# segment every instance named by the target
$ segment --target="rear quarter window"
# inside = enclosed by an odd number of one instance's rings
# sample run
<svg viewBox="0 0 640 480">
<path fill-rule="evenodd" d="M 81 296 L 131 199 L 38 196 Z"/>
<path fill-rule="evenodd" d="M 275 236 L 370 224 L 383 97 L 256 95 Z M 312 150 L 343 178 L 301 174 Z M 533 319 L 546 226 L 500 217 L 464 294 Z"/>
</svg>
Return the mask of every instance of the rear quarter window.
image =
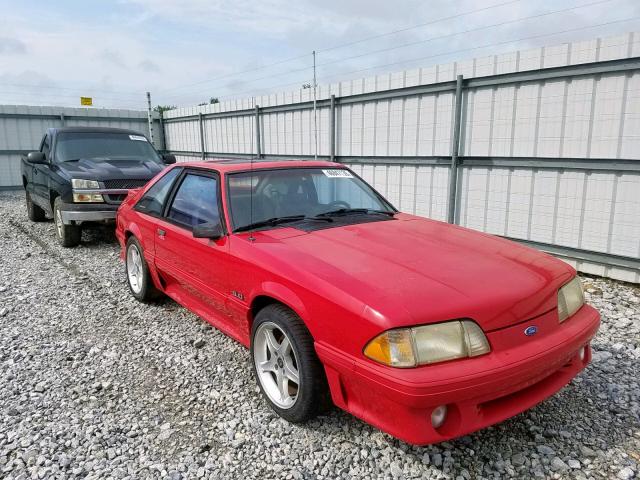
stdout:
<svg viewBox="0 0 640 480">
<path fill-rule="evenodd" d="M 164 205 L 175 181 L 182 169 L 180 168 L 173 168 L 168 172 L 153 185 L 136 204 L 135 209 L 141 212 L 156 216 L 161 216 L 163 211 Z"/>
</svg>

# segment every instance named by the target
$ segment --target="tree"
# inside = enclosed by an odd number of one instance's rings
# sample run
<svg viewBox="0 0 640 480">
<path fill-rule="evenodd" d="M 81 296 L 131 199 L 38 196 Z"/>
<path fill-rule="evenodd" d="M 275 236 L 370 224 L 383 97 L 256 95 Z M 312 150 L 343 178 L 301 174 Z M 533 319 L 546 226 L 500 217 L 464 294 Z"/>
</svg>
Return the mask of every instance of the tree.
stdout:
<svg viewBox="0 0 640 480">
<path fill-rule="evenodd" d="M 154 111 L 159 112 L 157 113 L 162 113 L 166 111 L 176 109 L 177 107 L 173 105 L 156 105 L 158 106 L 154 107 Z"/>
<path fill-rule="evenodd" d="M 203 106 L 209 104 L 215 104 L 219 103 L 219 99 L 216 97 L 210 97 L 208 104 L 207 102 L 205 102 L 199 103 L 198 106 Z"/>
</svg>

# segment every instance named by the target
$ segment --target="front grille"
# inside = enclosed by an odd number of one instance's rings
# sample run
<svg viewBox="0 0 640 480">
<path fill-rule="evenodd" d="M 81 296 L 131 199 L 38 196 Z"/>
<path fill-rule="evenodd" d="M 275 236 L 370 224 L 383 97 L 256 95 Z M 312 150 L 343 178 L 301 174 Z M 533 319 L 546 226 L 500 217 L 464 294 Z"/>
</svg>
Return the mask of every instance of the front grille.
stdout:
<svg viewBox="0 0 640 480">
<path fill-rule="evenodd" d="M 148 181 L 148 179 L 116 179 L 112 180 L 104 180 L 104 187 L 107 189 L 131 189 L 141 187 L 145 185 Z"/>
</svg>

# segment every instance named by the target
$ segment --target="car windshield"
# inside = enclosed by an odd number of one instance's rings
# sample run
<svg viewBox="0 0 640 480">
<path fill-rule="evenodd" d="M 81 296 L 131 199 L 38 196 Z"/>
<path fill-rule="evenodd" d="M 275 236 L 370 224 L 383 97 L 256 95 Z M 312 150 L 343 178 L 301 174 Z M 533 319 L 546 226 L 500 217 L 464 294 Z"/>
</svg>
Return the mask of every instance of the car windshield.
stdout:
<svg viewBox="0 0 640 480">
<path fill-rule="evenodd" d="M 103 132 L 60 132 L 57 137 L 55 151 L 56 162 L 76 161 L 82 159 L 90 159 L 94 161 L 107 160 L 111 161 L 128 160 L 150 160 L 161 164 L 161 158 L 144 136 L 135 134 Z"/>
<path fill-rule="evenodd" d="M 349 170 L 342 168 L 313 168 L 299 167 L 273 170 L 257 170 L 228 175 L 228 183 L 230 210 L 234 230 L 239 231 L 262 227 L 268 227 L 296 221 L 313 219 L 317 220 L 340 217 L 343 222 L 347 216 L 360 217 L 357 221 L 361 222 L 363 215 L 380 216 L 392 215 L 395 211 L 391 205 L 368 185 Z"/>
</svg>

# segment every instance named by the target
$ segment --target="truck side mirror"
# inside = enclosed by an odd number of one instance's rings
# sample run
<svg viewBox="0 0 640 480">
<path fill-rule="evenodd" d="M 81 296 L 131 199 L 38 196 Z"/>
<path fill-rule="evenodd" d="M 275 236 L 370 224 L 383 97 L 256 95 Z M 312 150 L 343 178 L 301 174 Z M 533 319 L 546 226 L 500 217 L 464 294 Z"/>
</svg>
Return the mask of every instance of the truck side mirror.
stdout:
<svg viewBox="0 0 640 480">
<path fill-rule="evenodd" d="M 213 240 L 217 240 L 223 236 L 223 231 L 221 223 L 217 222 L 211 222 L 198 225 L 194 227 L 192 233 L 194 238 L 207 238 Z"/>
<path fill-rule="evenodd" d="M 176 159 L 175 155 L 171 154 L 163 154 L 162 157 L 164 163 L 167 164 L 167 165 L 176 163 Z"/>
<path fill-rule="evenodd" d="M 36 152 L 32 152 L 28 153 L 27 157 L 27 161 L 30 163 L 35 164 L 44 164 L 48 163 L 45 155 L 43 152 L 35 151 Z"/>
</svg>

